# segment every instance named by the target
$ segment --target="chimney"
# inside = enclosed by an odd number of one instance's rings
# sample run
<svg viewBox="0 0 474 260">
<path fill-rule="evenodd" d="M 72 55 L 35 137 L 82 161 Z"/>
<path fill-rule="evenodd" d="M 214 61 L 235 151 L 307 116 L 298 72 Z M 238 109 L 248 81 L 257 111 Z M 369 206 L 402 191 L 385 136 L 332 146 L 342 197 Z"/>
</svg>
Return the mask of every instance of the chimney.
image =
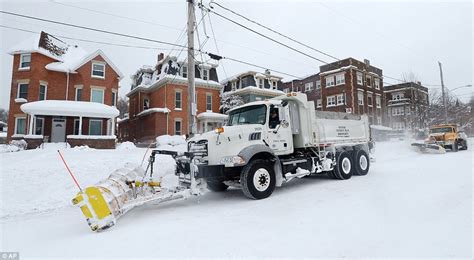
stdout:
<svg viewBox="0 0 474 260">
<path fill-rule="evenodd" d="M 159 53 L 158 55 L 157 62 L 161 61 L 164 57 L 164 54 L 163 53 Z"/>
<path fill-rule="evenodd" d="M 368 59 L 364 59 L 364 63 L 368 66 L 370 66 L 370 61 Z"/>
<path fill-rule="evenodd" d="M 421 86 L 421 81 L 417 81 L 417 84 Z"/>
</svg>

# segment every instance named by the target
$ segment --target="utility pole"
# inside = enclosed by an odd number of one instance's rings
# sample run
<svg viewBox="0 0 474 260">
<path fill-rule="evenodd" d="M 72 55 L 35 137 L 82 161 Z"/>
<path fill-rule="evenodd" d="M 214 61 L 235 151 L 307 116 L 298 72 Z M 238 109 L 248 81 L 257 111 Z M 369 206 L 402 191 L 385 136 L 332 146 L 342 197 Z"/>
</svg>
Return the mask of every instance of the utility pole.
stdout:
<svg viewBox="0 0 474 260">
<path fill-rule="evenodd" d="M 445 122 L 446 125 L 448 123 L 448 119 L 447 104 L 445 92 L 444 85 L 443 77 L 442 66 L 441 62 L 438 61 L 440 72 L 441 83 L 442 89 L 442 94 L 444 110 Z"/>
<path fill-rule="evenodd" d="M 195 87 L 195 74 L 194 51 L 194 33 L 195 19 L 194 0 L 186 0 L 188 4 L 187 23 L 188 50 L 187 64 L 188 90 L 188 133 L 191 138 L 196 132 L 196 125 L 195 118 L 196 114 Z"/>
</svg>

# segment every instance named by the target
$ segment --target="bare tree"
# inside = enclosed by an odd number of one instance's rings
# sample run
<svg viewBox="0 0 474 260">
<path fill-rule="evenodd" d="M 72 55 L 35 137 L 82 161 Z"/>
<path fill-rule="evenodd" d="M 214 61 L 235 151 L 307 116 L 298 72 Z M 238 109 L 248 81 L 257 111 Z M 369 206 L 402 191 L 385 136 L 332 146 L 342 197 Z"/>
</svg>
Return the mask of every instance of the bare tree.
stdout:
<svg viewBox="0 0 474 260">
<path fill-rule="evenodd" d="M 0 108 L 0 121 L 7 123 L 8 119 L 8 110 L 6 110 L 2 108 Z"/>
<path fill-rule="evenodd" d="M 119 118 L 124 118 L 125 116 L 128 112 L 128 101 L 127 99 L 123 97 L 119 97 L 117 104 L 117 109 L 119 110 L 120 114 L 119 113 Z"/>
</svg>

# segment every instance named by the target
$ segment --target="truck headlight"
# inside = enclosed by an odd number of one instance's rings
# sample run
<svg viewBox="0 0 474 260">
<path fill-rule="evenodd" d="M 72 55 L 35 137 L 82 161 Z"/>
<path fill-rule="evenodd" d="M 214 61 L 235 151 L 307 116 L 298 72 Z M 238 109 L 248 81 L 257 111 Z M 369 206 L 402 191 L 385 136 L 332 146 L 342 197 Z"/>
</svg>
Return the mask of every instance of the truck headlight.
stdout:
<svg viewBox="0 0 474 260">
<path fill-rule="evenodd" d="M 242 157 L 238 156 L 226 156 L 221 158 L 220 163 L 225 165 L 226 166 L 238 166 L 243 165 L 246 163 L 244 159 Z"/>
</svg>

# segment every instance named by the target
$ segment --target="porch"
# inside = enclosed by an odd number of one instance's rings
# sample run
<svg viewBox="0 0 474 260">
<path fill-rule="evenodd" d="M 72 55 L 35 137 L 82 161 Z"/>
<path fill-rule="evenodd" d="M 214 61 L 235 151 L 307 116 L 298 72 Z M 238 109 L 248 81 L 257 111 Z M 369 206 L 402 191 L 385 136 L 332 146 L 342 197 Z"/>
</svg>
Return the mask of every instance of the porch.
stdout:
<svg viewBox="0 0 474 260">
<path fill-rule="evenodd" d="M 110 149 L 115 148 L 115 119 L 119 113 L 117 108 L 98 103 L 78 101 L 47 100 L 28 103 L 22 105 L 21 110 L 27 114 L 26 134 L 22 137 L 28 142 L 28 149 L 33 149 L 39 146 L 44 142 L 68 142 L 72 147 L 77 146 L 86 145 L 93 148 Z"/>
</svg>

